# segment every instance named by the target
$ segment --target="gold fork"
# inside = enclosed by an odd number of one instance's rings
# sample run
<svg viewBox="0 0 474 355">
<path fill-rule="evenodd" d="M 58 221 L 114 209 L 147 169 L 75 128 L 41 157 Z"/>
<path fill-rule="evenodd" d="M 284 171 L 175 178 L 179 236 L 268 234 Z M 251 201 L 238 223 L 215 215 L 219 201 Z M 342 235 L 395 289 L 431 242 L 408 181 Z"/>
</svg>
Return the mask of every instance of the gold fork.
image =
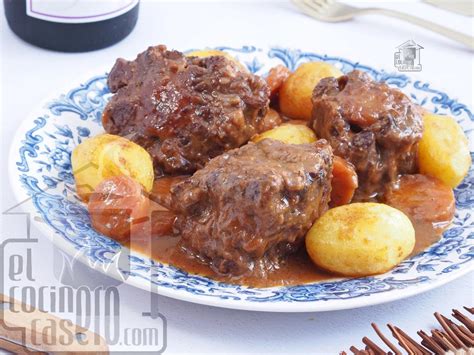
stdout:
<svg viewBox="0 0 474 355">
<path fill-rule="evenodd" d="M 465 45 L 472 50 L 474 49 L 474 38 L 472 37 L 426 20 L 404 13 L 388 9 L 376 8 L 358 8 L 339 3 L 333 0 L 292 0 L 295 5 L 304 13 L 309 16 L 321 21 L 332 22 L 339 22 L 349 20 L 358 15 L 371 14 L 380 14 L 400 19 L 430 30 Z"/>
</svg>

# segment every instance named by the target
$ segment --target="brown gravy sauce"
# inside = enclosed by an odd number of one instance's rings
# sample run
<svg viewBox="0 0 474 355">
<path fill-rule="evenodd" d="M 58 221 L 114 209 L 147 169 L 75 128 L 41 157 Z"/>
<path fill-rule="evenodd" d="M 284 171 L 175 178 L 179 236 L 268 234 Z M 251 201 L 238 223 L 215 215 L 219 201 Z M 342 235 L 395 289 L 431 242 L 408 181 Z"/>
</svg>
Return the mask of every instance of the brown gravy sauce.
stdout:
<svg viewBox="0 0 474 355">
<path fill-rule="evenodd" d="M 324 271 L 313 264 L 306 252 L 304 248 L 299 252 L 293 255 L 289 256 L 285 263 L 281 265 L 280 269 L 274 271 L 270 273 L 264 278 L 257 276 L 250 275 L 245 277 L 237 278 L 230 276 L 224 276 L 216 274 L 210 267 L 191 257 L 186 254 L 178 247 L 179 237 L 164 236 L 160 237 L 152 238 L 151 245 L 143 245 L 143 243 L 130 243 L 128 247 L 157 261 L 174 266 L 191 274 L 195 274 L 208 277 L 212 279 L 224 282 L 255 287 L 290 286 L 342 278 L 341 276 Z M 416 255 L 440 239 L 441 231 L 434 228 L 431 223 L 425 223 L 411 219 L 414 226 L 416 235 L 416 244 L 411 256 Z"/>
</svg>

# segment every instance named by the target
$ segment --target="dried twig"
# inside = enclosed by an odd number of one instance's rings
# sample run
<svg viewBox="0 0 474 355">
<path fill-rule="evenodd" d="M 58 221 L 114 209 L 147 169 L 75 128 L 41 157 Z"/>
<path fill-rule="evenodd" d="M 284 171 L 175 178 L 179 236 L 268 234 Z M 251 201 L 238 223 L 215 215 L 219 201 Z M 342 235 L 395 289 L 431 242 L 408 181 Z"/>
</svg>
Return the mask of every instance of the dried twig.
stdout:
<svg viewBox="0 0 474 355">
<path fill-rule="evenodd" d="M 393 338 L 397 341 L 401 349 L 396 346 L 385 336 L 377 325 L 372 322 L 372 327 L 377 335 L 384 344 L 378 345 L 372 340 L 367 337 L 361 339 L 366 349 L 359 349 L 355 346 L 350 347 L 350 351 L 356 355 L 402 355 L 403 351 L 411 355 L 424 355 L 435 354 L 443 355 L 450 351 L 454 353 L 474 354 L 474 321 L 458 310 L 453 310 L 452 316 L 461 324 L 456 323 L 452 320 L 436 312 L 434 315 L 442 329 L 436 329 L 431 331 L 431 335 L 421 329 L 417 333 L 422 340 L 418 341 L 414 339 L 398 327 L 390 324 L 387 325 L 392 334 Z M 470 314 L 474 314 L 474 308 L 470 307 L 463 307 Z M 382 348 L 384 345 L 390 349 L 388 352 Z M 348 355 L 344 351 L 340 354 Z"/>
</svg>

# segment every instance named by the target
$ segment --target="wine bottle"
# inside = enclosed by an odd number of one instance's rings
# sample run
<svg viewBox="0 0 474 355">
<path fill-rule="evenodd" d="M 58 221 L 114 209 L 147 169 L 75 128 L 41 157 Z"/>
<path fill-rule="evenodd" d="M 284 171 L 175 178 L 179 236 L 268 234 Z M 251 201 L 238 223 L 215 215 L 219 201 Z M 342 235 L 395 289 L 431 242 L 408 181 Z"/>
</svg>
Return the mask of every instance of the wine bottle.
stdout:
<svg viewBox="0 0 474 355">
<path fill-rule="evenodd" d="M 138 19 L 139 0 L 4 0 L 4 8 L 8 24 L 14 33 L 24 40 L 37 46 L 53 50 L 67 52 L 84 52 L 107 47 L 116 43 L 126 37 L 134 28 Z"/>
</svg>

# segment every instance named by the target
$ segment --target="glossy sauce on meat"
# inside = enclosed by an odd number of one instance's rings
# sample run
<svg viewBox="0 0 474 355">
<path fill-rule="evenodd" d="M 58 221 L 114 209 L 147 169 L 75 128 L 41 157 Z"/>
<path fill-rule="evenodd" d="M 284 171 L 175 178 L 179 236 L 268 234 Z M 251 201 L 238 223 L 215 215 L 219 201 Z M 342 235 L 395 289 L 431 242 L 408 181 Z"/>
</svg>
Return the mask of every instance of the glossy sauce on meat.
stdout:
<svg viewBox="0 0 474 355">
<path fill-rule="evenodd" d="M 256 143 L 251 142 L 240 148 L 229 151 L 211 160 L 205 167 L 183 182 L 176 185 L 171 190 L 173 211 L 178 215 L 173 229 L 182 236 L 182 246 L 190 254 L 209 264 L 217 273 L 241 276 L 251 273 L 260 273 L 261 277 L 265 277 L 274 270 L 279 268 L 280 262 L 289 255 L 302 247 L 306 233 L 317 218 L 328 209 L 331 187 L 330 182 L 333 160 L 332 150 L 324 139 L 310 144 L 293 145 L 270 139 L 265 139 Z"/>
<path fill-rule="evenodd" d="M 154 160 L 155 176 L 189 174 L 201 168 L 211 159 L 226 151 L 243 145 L 254 135 L 268 128 L 268 121 L 264 121 L 269 103 L 269 90 L 265 81 L 261 78 L 241 69 L 238 64 L 222 56 L 215 56 L 203 58 L 188 57 L 177 51 L 168 51 L 165 46 L 150 47 L 133 61 L 118 59 L 108 78 L 108 85 L 113 95 L 104 110 L 102 120 L 104 128 L 108 133 L 124 136 L 145 148 Z"/>
<path fill-rule="evenodd" d="M 244 277 L 237 278 L 229 275 L 225 276 L 217 273 L 206 264 L 200 262 L 196 259 L 189 256 L 179 245 L 180 236 L 164 236 L 151 239 L 151 248 L 146 248 L 139 245 L 133 245 L 133 249 L 150 257 L 155 260 L 175 266 L 191 274 L 196 274 L 208 277 L 215 280 L 254 287 L 288 286 L 329 280 L 340 279 L 340 277 L 320 269 L 313 264 L 303 247 L 298 253 L 289 256 L 279 268 L 270 273 L 263 279 L 260 274 L 251 274 Z M 414 225 L 416 236 L 416 245 L 411 255 L 418 254 L 439 240 L 442 230 L 438 228 L 424 215 L 420 211 L 414 212 L 409 201 L 408 205 L 402 206 L 403 202 L 397 202 L 395 208 L 404 209 Z M 416 186 L 417 196 L 423 196 L 432 192 L 434 182 L 429 178 L 416 176 L 413 177 L 408 176 L 406 185 L 412 187 Z M 449 211 L 451 202 L 446 198 L 442 210 Z M 163 184 L 171 184 L 170 179 Z M 450 215 L 444 213 L 445 217 Z"/>
<path fill-rule="evenodd" d="M 386 189 L 403 174 L 412 174 L 417 172 L 417 147 L 422 135 L 423 125 L 419 111 L 411 101 L 400 91 L 390 87 L 386 84 L 373 81 L 368 74 L 356 70 L 338 78 L 325 78 L 320 81 L 313 91 L 313 109 L 311 125 L 318 137 L 328 140 L 336 155 L 341 157 L 353 164 L 358 175 L 359 186 L 354 197 L 354 201 L 366 201 L 383 198 Z"/>
</svg>

